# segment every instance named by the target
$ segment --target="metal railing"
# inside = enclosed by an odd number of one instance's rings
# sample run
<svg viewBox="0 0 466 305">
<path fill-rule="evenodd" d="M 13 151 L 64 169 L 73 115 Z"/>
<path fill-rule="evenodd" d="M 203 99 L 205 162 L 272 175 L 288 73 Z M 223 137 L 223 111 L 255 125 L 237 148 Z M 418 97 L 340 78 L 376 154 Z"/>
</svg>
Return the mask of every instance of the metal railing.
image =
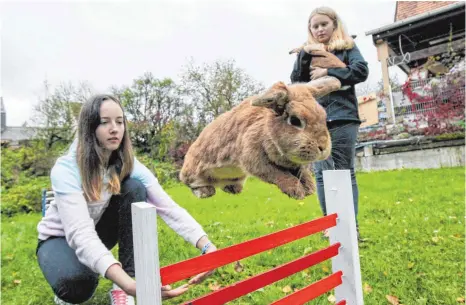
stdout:
<svg viewBox="0 0 466 305">
<path fill-rule="evenodd" d="M 402 86 L 392 88 L 392 95 L 394 106 L 395 121 L 399 123 L 408 121 L 425 116 L 426 114 L 433 113 L 437 110 L 440 105 L 447 103 L 462 103 L 464 106 L 465 92 L 465 74 L 462 70 L 461 72 L 456 73 L 439 77 L 435 77 L 411 81 L 410 84 L 412 92 L 416 94 L 418 98 L 410 99 L 403 91 Z"/>
</svg>

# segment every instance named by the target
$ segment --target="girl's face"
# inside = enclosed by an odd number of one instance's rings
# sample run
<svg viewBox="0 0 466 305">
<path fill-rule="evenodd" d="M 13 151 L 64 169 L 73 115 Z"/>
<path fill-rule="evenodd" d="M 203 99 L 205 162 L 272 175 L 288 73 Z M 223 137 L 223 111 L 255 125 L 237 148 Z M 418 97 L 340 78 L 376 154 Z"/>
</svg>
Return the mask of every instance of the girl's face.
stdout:
<svg viewBox="0 0 466 305">
<path fill-rule="evenodd" d="M 311 18 L 310 30 L 312 34 L 312 35 L 318 42 L 323 43 L 327 43 L 329 42 L 335 28 L 333 21 L 328 17 L 329 16 L 324 15 L 317 14 Z"/>
<path fill-rule="evenodd" d="M 109 151 L 113 151 L 117 149 L 121 143 L 125 130 L 123 112 L 121 108 L 117 103 L 112 100 L 106 100 L 101 104 L 100 111 L 100 116 L 101 120 L 99 125 L 96 130 L 96 136 L 100 146 L 105 149 Z"/>
</svg>

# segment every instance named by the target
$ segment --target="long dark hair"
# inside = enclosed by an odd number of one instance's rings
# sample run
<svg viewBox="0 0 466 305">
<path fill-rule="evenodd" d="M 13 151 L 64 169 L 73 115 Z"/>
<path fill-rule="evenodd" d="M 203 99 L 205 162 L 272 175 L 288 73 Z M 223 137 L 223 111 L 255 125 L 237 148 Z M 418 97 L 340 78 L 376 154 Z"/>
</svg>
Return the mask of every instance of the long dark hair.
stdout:
<svg viewBox="0 0 466 305">
<path fill-rule="evenodd" d="M 86 102 L 82 106 L 80 113 L 78 125 L 78 134 L 77 161 L 81 177 L 83 190 L 86 198 L 90 201 L 95 201 L 100 199 L 102 187 L 102 178 L 105 170 L 108 170 L 109 178 L 109 184 L 108 189 L 113 194 L 118 194 L 120 191 L 120 183 L 124 178 L 130 174 L 133 168 L 133 151 L 131 141 L 127 129 L 127 123 L 126 116 L 124 116 L 124 133 L 121 144 L 118 149 L 112 152 L 108 163 L 103 156 L 103 149 L 99 144 L 96 135 L 96 130 L 101 121 L 100 112 L 101 104 L 105 101 L 110 100 L 115 102 L 124 110 L 119 100 L 115 96 L 99 94 L 92 97 Z"/>
</svg>

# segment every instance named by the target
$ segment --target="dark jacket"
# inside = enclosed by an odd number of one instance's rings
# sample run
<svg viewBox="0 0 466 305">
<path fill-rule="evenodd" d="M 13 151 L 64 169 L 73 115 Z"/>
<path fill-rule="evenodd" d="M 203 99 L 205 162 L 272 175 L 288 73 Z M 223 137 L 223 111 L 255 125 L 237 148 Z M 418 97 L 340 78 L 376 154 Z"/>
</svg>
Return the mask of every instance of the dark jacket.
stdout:
<svg viewBox="0 0 466 305">
<path fill-rule="evenodd" d="M 348 120 L 360 122 L 358 108 L 358 104 L 354 86 L 358 83 L 364 82 L 367 79 L 369 71 L 367 63 L 362 56 L 356 45 L 350 50 L 344 50 L 331 52 L 346 64 L 347 68 L 328 68 L 328 75 L 338 78 L 341 82 L 342 86 L 351 86 L 345 90 L 335 91 L 317 100 L 326 110 L 327 114 L 327 122 L 338 120 Z M 297 56 L 291 76 L 291 83 L 302 82 L 310 82 L 309 68 L 311 60 L 311 55 L 302 50 Z"/>
</svg>

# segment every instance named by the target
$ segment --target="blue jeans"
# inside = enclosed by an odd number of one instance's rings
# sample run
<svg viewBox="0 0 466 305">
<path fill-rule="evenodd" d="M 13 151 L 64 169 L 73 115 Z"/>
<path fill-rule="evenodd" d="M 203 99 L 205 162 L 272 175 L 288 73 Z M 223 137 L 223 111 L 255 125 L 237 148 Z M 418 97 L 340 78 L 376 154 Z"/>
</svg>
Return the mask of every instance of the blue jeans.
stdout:
<svg viewBox="0 0 466 305">
<path fill-rule="evenodd" d="M 324 215 L 327 215 L 324 188 L 323 176 L 322 172 L 325 170 L 335 170 L 346 169 L 350 170 L 352 186 L 354 208 L 356 220 L 356 224 L 358 224 L 357 218 L 358 212 L 358 195 L 359 195 L 357 183 L 354 170 L 355 146 L 357 139 L 359 127 L 360 123 L 349 121 L 335 121 L 328 124 L 329 131 L 331 136 L 332 146 L 332 151 L 330 157 L 325 160 L 316 162 L 313 164 L 317 187 L 318 196 L 321 208 Z"/>
<path fill-rule="evenodd" d="M 65 237 L 52 237 L 46 240 L 39 240 L 36 252 L 39 265 L 43 275 L 55 294 L 62 300 L 74 304 L 83 303 L 92 297 L 98 284 L 99 274 L 94 272 L 79 261 L 74 250 L 68 244 Z M 137 180 L 133 179 L 126 179 L 121 186 L 121 194 L 112 196 L 108 206 L 96 226 L 96 230 L 99 237 L 107 248 L 112 249 L 118 242 L 119 246 L 119 260 L 122 264 L 123 269 L 133 278 L 135 274 L 134 267 L 134 261 L 131 206 L 132 202 L 146 201 L 147 197 L 146 190 L 143 184 Z"/>
</svg>

